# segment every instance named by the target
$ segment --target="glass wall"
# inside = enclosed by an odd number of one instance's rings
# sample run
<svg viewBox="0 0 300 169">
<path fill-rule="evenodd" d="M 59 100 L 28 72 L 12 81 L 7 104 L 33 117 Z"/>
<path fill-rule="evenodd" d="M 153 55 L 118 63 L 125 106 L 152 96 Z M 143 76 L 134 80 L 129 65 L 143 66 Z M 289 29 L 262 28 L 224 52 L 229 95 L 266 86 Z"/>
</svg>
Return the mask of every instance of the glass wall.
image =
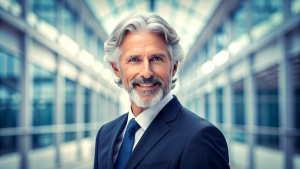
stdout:
<svg viewBox="0 0 300 169">
<path fill-rule="evenodd" d="M 32 82 L 33 86 L 33 90 L 32 113 L 32 126 L 36 126 L 51 125 L 53 124 L 53 119 L 54 99 L 54 95 L 55 91 L 54 86 L 54 74 L 53 74 L 46 70 L 40 67 L 33 65 L 32 64 L 33 74 L 33 78 Z M 32 148 L 39 148 L 47 146 L 52 145 L 54 141 L 53 138 L 53 134 L 33 134 L 32 139 Z"/>
<path fill-rule="evenodd" d="M 279 107 L 278 100 L 279 102 L 278 93 L 278 70 L 277 66 L 275 67 L 274 67 L 259 73 L 256 76 L 257 92 L 256 90 L 257 98 L 257 118 L 258 126 L 265 127 L 267 127 L 267 129 L 271 129 L 266 133 L 262 133 L 258 135 L 258 144 L 266 146 L 275 148 L 279 148 L 279 137 L 276 133 L 275 135 L 276 130 L 278 130 L 279 124 Z"/>
<path fill-rule="evenodd" d="M 90 89 L 86 88 L 84 88 L 84 123 L 87 124 L 91 122 L 91 93 Z M 88 131 L 88 130 L 84 132 L 84 137 L 90 137 L 91 134 L 90 131 Z"/>
<path fill-rule="evenodd" d="M 75 102 L 76 104 L 76 84 L 75 82 L 71 80 L 66 78 L 65 81 L 65 124 L 74 124 L 76 121 Z M 65 135 L 65 141 L 71 141 L 76 139 L 76 133 L 74 132 L 66 132 Z"/>
<path fill-rule="evenodd" d="M 238 7 L 234 12 L 232 15 L 232 39 L 236 39 L 240 37 L 245 34 L 246 34 L 247 30 L 247 12 L 246 3 L 248 3 L 244 0 L 242 0 Z"/>
<path fill-rule="evenodd" d="M 282 23 L 283 17 L 281 10 L 282 5 L 281 4 L 282 0 L 271 0 L 273 1 L 265 0 L 254 0 L 252 1 L 251 2 L 251 21 L 252 27 L 251 34 L 252 38 L 256 39 L 261 37 L 265 35 L 270 31 L 277 27 L 278 26 Z"/>
<path fill-rule="evenodd" d="M 226 47 L 226 45 L 228 38 L 224 28 L 224 27 L 223 23 L 216 32 L 215 36 L 216 44 L 216 53 L 220 52 L 222 50 Z"/>
<path fill-rule="evenodd" d="M 217 123 L 218 123 L 222 124 L 224 121 L 224 117 L 223 112 L 224 112 L 223 108 L 224 110 L 223 102 L 224 98 L 222 97 L 224 97 L 223 88 L 218 88 L 217 91 Z"/>
<path fill-rule="evenodd" d="M 245 142 L 245 135 L 244 131 L 245 119 L 245 103 L 244 80 L 239 80 L 233 84 L 233 115 L 234 119 L 233 120 L 233 124 L 237 126 L 235 128 L 237 129 L 235 134 L 234 135 L 234 139 L 237 141 L 241 142 Z"/>
<path fill-rule="evenodd" d="M 97 42 L 98 46 L 97 51 L 98 49 L 98 55 L 94 58 L 98 61 L 99 61 L 103 62 L 104 60 L 104 53 L 105 55 L 104 50 L 104 44 L 102 40 L 101 42 L 100 38 Z"/>
<path fill-rule="evenodd" d="M 84 45 L 83 45 L 86 51 L 90 51 L 90 47 L 91 39 L 92 34 L 91 29 L 86 26 L 84 26 Z"/>
<path fill-rule="evenodd" d="M 35 126 L 48 125 L 52 125 L 53 123 L 53 112 L 54 92 L 55 94 L 54 85 L 54 74 L 51 73 L 44 69 L 37 66 L 33 66 L 33 95 L 32 112 L 33 110 L 32 117 L 32 125 Z"/>
<path fill-rule="evenodd" d="M 20 109 L 21 95 L 19 85 L 20 72 L 21 62 L 17 56 L 0 48 L 0 129 L 5 128 L 12 128 L 18 126 L 17 117 L 19 114 Z M 7 136 L 0 136 L 0 156 L 9 153 L 17 151 L 16 140 L 16 135 L 9 135 Z"/>
<path fill-rule="evenodd" d="M 292 68 L 292 76 L 293 82 L 292 80 L 293 88 L 293 93 L 292 91 L 293 97 L 293 104 L 294 102 L 293 110 L 295 115 L 294 119 L 295 127 L 296 129 L 300 130 L 300 92 L 300 55 L 296 57 L 292 59 L 291 58 Z M 297 154 L 300 154 L 300 137 L 299 134 L 296 138 L 296 150 L 295 150 Z"/>
<path fill-rule="evenodd" d="M 62 14 L 62 18 L 63 22 L 62 32 L 74 40 L 76 40 L 76 27 L 77 17 L 75 13 L 68 7 L 66 3 L 65 3 Z"/>
<path fill-rule="evenodd" d="M 205 110 L 204 108 L 205 112 L 205 119 L 209 120 L 210 118 L 210 105 L 211 107 L 210 103 L 210 99 L 211 95 L 207 93 L 204 95 L 204 100 L 205 98 L 204 102 Z"/>
<path fill-rule="evenodd" d="M 57 26 L 57 1 L 53 0 L 31 0 L 31 4 L 32 10 L 39 18 L 47 22 L 55 27 Z"/>
</svg>

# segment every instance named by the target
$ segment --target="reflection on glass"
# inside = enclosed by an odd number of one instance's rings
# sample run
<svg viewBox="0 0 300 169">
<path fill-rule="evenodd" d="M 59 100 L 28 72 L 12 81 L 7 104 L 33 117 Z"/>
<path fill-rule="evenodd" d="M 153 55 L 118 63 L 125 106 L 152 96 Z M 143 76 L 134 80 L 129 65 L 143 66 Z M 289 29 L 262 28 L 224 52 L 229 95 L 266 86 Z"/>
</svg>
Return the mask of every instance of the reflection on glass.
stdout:
<svg viewBox="0 0 300 169">
<path fill-rule="evenodd" d="M 52 145 L 54 144 L 53 135 L 54 134 L 33 134 L 32 137 L 32 144 L 33 142 L 32 147 L 33 149 L 40 148 Z"/>
<path fill-rule="evenodd" d="M 205 117 L 208 121 L 210 118 L 210 94 L 206 93 L 204 96 L 205 102 L 204 100 L 205 104 L 204 107 L 205 105 Z"/>
<path fill-rule="evenodd" d="M 54 90 L 54 75 L 46 70 L 37 66 L 32 66 L 33 68 L 33 92 L 32 119 L 32 125 L 35 126 L 48 125 L 52 125 L 53 123 L 53 114 Z M 51 134 L 36 134 L 32 135 L 32 148 L 39 148 L 47 146 L 53 144 L 53 135 Z"/>
<path fill-rule="evenodd" d="M 104 45 L 103 40 L 102 42 L 99 38 L 98 41 L 98 49 L 97 47 L 98 51 L 98 56 L 97 54 L 95 58 L 97 61 L 101 61 L 101 63 L 104 59 L 103 60 L 104 56 L 104 46 L 103 48 Z"/>
<path fill-rule="evenodd" d="M 33 12 L 41 19 L 44 20 L 50 24 L 56 27 L 57 23 L 57 2 L 59 1 L 51 0 L 31 0 L 32 4 L 31 4 Z"/>
<path fill-rule="evenodd" d="M 258 126 L 271 127 L 275 127 L 275 128 L 279 127 L 279 106 L 278 99 L 279 101 L 278 94 L 278 73 L 277 66 L 272 68 L 271 68 L 256 75 L 257 91 L 257 109 L 258 113 L 257 116 Z M 258 144 L 270 147 L 277 148 L 279 147 L 279 136 L 277 135 L 267 135 L 259 134 L 258 137 Z"/>
<path fill-rule="evenodd" d="M 217 53 L 224 49 L 226 44 L 227 38 L 227 34 L 226 34 L 224 29 L 224 25 L 220 25 L 222 26 L 217 30 L 215 37 L 216 41 L 216 53 Z"/>
<path fill-rule="evenodd" d="M 8 128 L 17 127 L 17 117 L 19 113 L 19 109 L 21 100 L 21 95 L 20 91 L 19 86 L 20 71 L 21 63 L 19 59 L 13 55 L 5 51 L 0 48 L 0 128 Z M 0 136 L 0 155 L 1 155 L 17 151 L 16 150 L 16 138 L 18 137 L 14 136 Z"/>
<path fill-rule="evenodd" d="M 243 80 L 239 80 L 233 84 L 233 97 L 234 109 L 233 113 L 234 121 L 233 121 L 235 125 L 240 126 L 239 130 L 240 129 L 242 131 L 235 133 L 234 134 L 234 139 L 237 141 L 241 142 L 245 142 L 245 133 L 243 132 L 243 128 L 240 128 L 242 127 L 245 125 L 245 109 L 244 88 L 243 84 L 244 82 Z"/>
<path fill-rule="evenodd" d="M 68 7 L 66 3 L 65 2 L 65 7 L 64 5 L 62 16 L 63 16 L 62 21 L 63 19 L 63 33 L 67 35 L 74 40 L 76 39 L 76 16 L 74 12 Z"/>
<path fill-rule="evenodd" d="M 87 124 L 91 122 L 91 104 L 90 106 L 91 102 L 91 93 L 90 89 L 86 88 L 84 88 L 84 123 Z M 90 133 L 91 135 L 90 131 L 85 131 L 84 136 L 85 137 L 90 137 Z"/>
<path fill-rule="evenodd" d="M 32 112 L 33 110 L 32 118 L 33 126 L 50 125 L 54 124 L 53 123 L 53 113 L 54 91 L 54 75 L 46 70 L 42 68 L 35 66 L 33 66 L 33 103 Z"/>
<path fill-rule="evenodd" d="M 86 51 L 90 51 L 90 44 L 91 36 L 91 32 L 90 28 L 89 28 L 86 26 L 84 26 L 84 47 Z"/>
<path fill-rule="evenodd" d="M 103 106 L 102 105 L 103 103 L 101 99 L 102 99 L 102 95 L 98 94 L 97 96 L 96 111 L 96 121 L 98 122 L 102 121 L 102 119 L 101 114 L 103 110 L 102 109 Z"/>
<path fill-rule="evenodd" d="M 262 37 L 281 24 L 283 19 L 282 20 L 281 4 L 282 0 L 271 0 L 273 1 L 265 0 L 253 0 L 251 3 L 252 7 L 251 5 L 252 12 L 251 14 L 252 28 L 251 32 L 252 38 L 256 39 Z"/>
<path fill-rule="evenodd" d="M 64 141 L 66 142 L 75 140 L 76 138 L 76 132 L 66 132 L 65 135 Z"/>
<path fill-rule="evenodd" d="M 6 154 L 10 153 L 15 152 L 17 151 L 16 140 L 16 136 L 0 136 L 0 156 Z"/>
<path fill-rule="evenodd" d="M 217 121 L 218 123 L 222 123 L 224 122 L 223 115 L 223 107 L 224 109 L 223 104 L 223 96 L 224 98 L 223 92 L 223 88 L 218 88 L 217 91 L 217 119 L 218 117 Z"/>
<path fill-rule="evenodd" d="M 293 98 L 294 106 L 293 104 L 295 117 L 294 119 L 295 127 L 299 132 L 300 128 L 300 91 L 300 55 L 291 60 L 292 65 L 292 69 L 293 89 Z M 296 146 L 296 153 L 300 154 L 300 136 L 299 136 L 295 138 Z"/>
<path fill-rule="evenodd" d="M 65 81 L 65 123 L 67 124 L 71 124 L 75 123 L 76 120 L 75 113 L 76 89 L 76 85 L 73 81 L 66 78 Z M 76 133 L 74 132 L 66 132 L 65 135 L 65 141 L 70 141 L 75 139 L 76 137 Z"/>
<path fill-rule="evenodd" d="M 233 39 L 236 39 L 247 32 L 247 26 L 246 6 L 246 2 L 243 0 L 242 0 L 239 5 L 237 9 L 237 11 L 236 9 L 232 15 L 232 25 L 233 29 L 232 31 Z"/>
</svg>

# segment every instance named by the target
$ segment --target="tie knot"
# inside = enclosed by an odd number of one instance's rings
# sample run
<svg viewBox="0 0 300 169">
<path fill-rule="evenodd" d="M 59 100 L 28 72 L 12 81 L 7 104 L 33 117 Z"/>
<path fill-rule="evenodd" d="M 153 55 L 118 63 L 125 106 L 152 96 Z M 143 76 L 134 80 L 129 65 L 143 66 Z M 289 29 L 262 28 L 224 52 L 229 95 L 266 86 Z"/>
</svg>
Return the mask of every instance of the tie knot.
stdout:
<svg viewBox="0 0 300 169">
<path fill-rule="evenodd" d="M 134 118 L 130 120 L 127 127 L 126 132 L 131 132 L 135 133 L 140 127 L 140 125 L 136 122 Z"/>
</svg>

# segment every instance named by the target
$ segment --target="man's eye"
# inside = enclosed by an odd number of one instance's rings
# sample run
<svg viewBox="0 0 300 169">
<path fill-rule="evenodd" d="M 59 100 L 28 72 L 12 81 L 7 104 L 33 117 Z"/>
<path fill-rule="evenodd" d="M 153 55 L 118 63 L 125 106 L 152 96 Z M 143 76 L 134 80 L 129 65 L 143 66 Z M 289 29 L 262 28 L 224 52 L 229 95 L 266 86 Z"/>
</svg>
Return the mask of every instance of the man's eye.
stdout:
<svg viewBox="0 0 300 169">
<path fill-rule="evenodd" d="M 154 57 L 153 59 L 154 61 L 158 61 L 162 60 L 161 57 Z"/>
<path fill-rule="evenodd" d="M 135 62 L 139 60 L 136 58 L 131 58 L 129 61 Z"/>
</svg>

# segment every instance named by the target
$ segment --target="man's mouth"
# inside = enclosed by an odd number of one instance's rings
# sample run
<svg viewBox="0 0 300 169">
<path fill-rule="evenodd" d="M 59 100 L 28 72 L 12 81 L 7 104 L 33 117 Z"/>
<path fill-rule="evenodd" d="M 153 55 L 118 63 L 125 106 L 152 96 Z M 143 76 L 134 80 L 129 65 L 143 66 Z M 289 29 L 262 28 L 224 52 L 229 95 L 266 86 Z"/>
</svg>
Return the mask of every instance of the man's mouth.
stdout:
<svg viewBox="0 0 300 169">
<path fill-rule="evenodd" d="M 142 84 L 136 84 L 142 87 L 150 87 L 156 85 L 158 83 L 146 83 Z"/>
<path fill-rule="evenodd" d="M 147 90 L 152 90 L 158 85 L 160 84 L 158 83 L 135 83 L 135 85 L 142 89 Z"/>
</svg>

